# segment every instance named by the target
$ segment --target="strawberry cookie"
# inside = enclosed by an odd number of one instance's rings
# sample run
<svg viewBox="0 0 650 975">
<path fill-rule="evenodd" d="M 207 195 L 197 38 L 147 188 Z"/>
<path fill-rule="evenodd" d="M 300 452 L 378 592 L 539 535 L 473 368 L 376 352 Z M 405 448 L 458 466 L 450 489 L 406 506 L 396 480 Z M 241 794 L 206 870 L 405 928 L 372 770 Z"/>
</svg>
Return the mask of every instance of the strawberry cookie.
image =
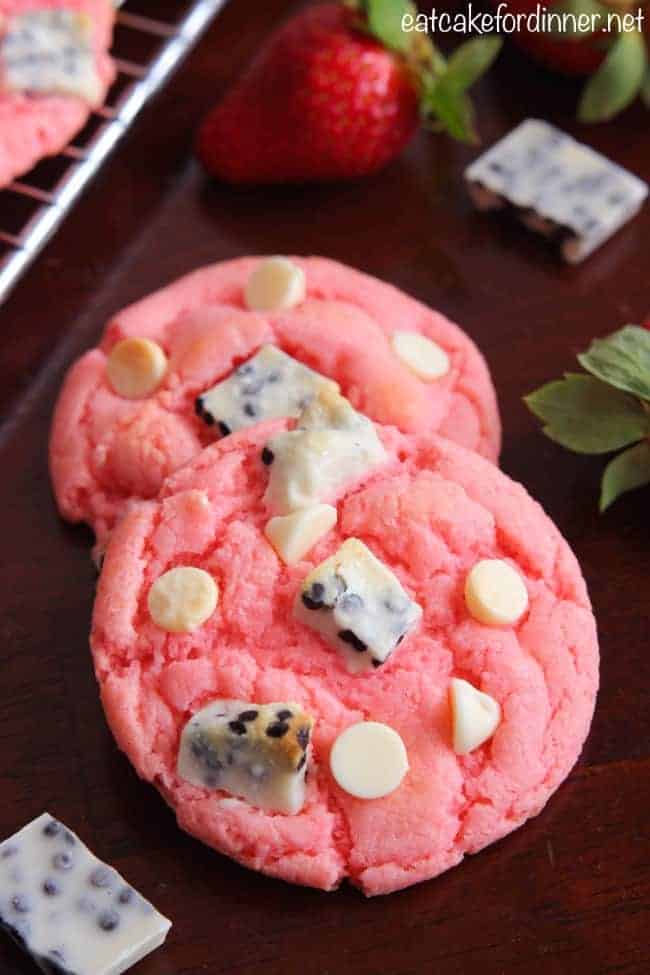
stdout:
<svg viewBox="0 0 650 975">
<path fill-rule="evenodd" d="M 329 890 L 346 878 L 370 895 L 386 893 L 438 875 L 537 815 L 576 761 L 589 728 L 598 685 L 598 650 L 595 624 L 580 566 L 556 528 L 527 493 L 479 455 L 438 436 L 399 432 L 395 427 L 375 427 L 332 390 L 324 390 L 292 421 L 273 419 L 225 437 L 166 480 L 158 499 L 133 507 L 112 534 L 100 580 L 90 639 L 105 712 L 118 744 L 144 779 L 154 784 L 175 811 L 181 828 L 244 865 L 290 881 Z"/>
<path fill-rule="evenodd" d="M 41 159 L 59 153 L 84 125 L 93 109 L 102 104 L 114 76 L 114 65 L 108 54 L 112 38 L 114 7 L 111 0 L 0 0 L 0 188 L 31 168 Z"/>
<path fill-rule="evenodd" d="M 337 263 L 320 258 L 245 258 L 202 268 L 119 313 L 109 323 L 99 347 L 85 354 L 70 370 L 56 409 L 51 439 L 51 471 L 59 508 L 65 519 L 89 522 L 101 543 L 132 500 L 155 498 L 165 477 L 217 439 L 271 418 L 294 417 L 321 389 L 340 389 L 355 407 L 374 420 L 411 433 L 435 431 L 496 461 L 499 452 L 500 426 L 495 394 L 485 362 L 471 340 L 446 318 L 389 285 Z"/>
</svg>

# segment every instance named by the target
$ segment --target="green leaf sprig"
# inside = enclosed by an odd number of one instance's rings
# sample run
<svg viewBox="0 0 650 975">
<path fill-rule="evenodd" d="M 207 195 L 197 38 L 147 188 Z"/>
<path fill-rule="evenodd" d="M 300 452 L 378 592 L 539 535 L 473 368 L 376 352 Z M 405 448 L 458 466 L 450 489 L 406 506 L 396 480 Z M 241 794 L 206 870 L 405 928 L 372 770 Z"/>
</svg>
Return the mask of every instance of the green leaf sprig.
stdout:
<svg viewBox="0 0 650 975">
<path fill-rule="evenodd" d="M 638 13 L 645 15 L 646 0 L 557 0 L 549 5 L 553 13 L 568 14 L 575 19 L 567 18 L 567 29 L 550 31 L 555 40 L 582 41 L 596 48 L 601 47 L 606 54 L 601 65 L 588 81 L 583 89 L 578 106 L 578 119 L 588 124 L 608 121 L 626 108 L 640 96 L 644 104 L 650 108 L 650 61 L 643 31 L 639 28 L 619 30 L 620 18 L 627 16 L 635 20 Z M 576 29 L 570 29 L 573 22 Z"/>
<path fill-rule="evenodd" d="M 445 58 L 429 36 L 420 31 L 404 31 L 402 25 L 409 16 L 415 19 L 418 7 L 410 0 L 344 0 L 347 6 L 353 9 L 358 18 L 358 26 L 403 59 L 409 70 L 419 94 L 420 112 L 424 124 L 432 129 L 445 131 L 454 138 L 465 143 L 474 144 L 479 143 L 474 108 L 467 91 L 492 66 L 502 47 L 502 39 L 496 35 L 474 37 L 457 47 L 449 58 Z"/>
<path fill-rule="evenodd" d="M 650 330 L 629 324 L 606 338 L 594 340 L 587 351 L 578 356 L 578 361 L 588 373 L 566 373 L 563 379 L 549 383 L 524 398 L 528 407 L 544 424 L 543 432 L 552 440 L 577 453 L 597 455 L 623 450 L 605 468 L 601 484 L 600 511 L 604 512 L 623 493 L 650 484 Z"/>
</svg>

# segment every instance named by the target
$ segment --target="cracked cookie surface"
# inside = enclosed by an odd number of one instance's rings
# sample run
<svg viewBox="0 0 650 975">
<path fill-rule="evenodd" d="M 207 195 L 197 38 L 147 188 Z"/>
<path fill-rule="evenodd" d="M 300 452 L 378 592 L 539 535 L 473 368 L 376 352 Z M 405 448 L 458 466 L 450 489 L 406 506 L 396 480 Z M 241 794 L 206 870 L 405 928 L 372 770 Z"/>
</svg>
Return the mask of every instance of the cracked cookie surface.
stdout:
<svg viewBox="0 0 650 975">
<path fill-rule="evenodd" d="M 377 428 L 388 455 L 387 463 L 331 500 L 339 519 L 299 563 L 286 566 L 263 533 L 268 514 L 262 500 L 269 474 L 260 454 L 269 437 L 287 427 L 286 421 L 274 421 L 221 440 L 166 481 L 159 499 L 130 510 L 113 534 L 100 579 L 92 632 L 92 648 L 105 711 L 117 741 L 142 777 L 156 786 L 176 812 L 181 827 L 244 865 L 295 882 L 331 890 L 347 877 L 367 894 L 385 893 L 437 875 L 537 815 L 576 761 L 591 722 L 598 682 L 598 649 L 595 623 L 578 562 L 554 525 L 525 491 L 482 458 L 436 436 L 403 435 L 394 428 Z M 266 813 L 224 793 L 197 788 L 177 777 L 176 762 L 181 730 L 190 717 L 217 697 L 258 702 L 295 701 L 314 717 L 313 756 L 304 808 L 295 816 Z M 424 611 L 420 625 L 379 670 L 350 675 L 336 649 L 293 617 L 292 607 L 306 575 L 351 537 L 359 538 L 391 570 Z M 341 791 L 329 771 L 332 743 L 346 727 L 363 720 L 382 722 L 399 732 L 408 753 L 409 771 L 393 794 L 369 802 Z M 191 633 L 169 633 L 155 626 L 147 612 L 147 594 L 155 579 L 176 565 L 193 565 L 211 574 L 220 588 L 219 606 L 203 626 Z M 471 617 L 464 599 L 465 580 L 474 563 L 487 558 L 505 559 L 520 572 L 530 597 L 525 614 L 511 626 L 488 626 Z M 454 753 L 448 691 L 452 678 L 466 680 L 499 702 L 503 718 L 491 739 L 465 757 Z"/>
<path fill-rule="evenodd" d="M 219 437 L 218 426 L 195 413 L 202 396 L 270 343 L 323 376 L 340 384 L 342 394 L 361 412 L 378 422 L 392 424 L 408 433 L 437 432 L 496 461 L 500 444 L 500 423 L 494 390 L 483 358 L 469 338 L 446 318 L 391 286 L 338 263 L 320 258 L 291 258 L 305 274 L 306 298 L 294 308 L 271 313 L 247 310 L 245 299 L 246 285 L 262 258 L 244 258 L 200 269 L 118 313 L 108 325 L 99 347 L 86 353 L 69 371 L 56 409 L 50 447 L 51 474 L 60 511 L 68 520 L 89 522 L 102 542 L 132 500 L 155 498 L 163 479 Z M 160 344 L 168 363 L 166 375 L 152 395 L 136 400 L 118 396 L 107 379 L 107 363 L 114 346 L 128 338 L 148 339 Z M 436 342 L 448 357 L 448 372 L 427 382 L 410 370 L 393 348 L 392 338 L 398 331 L 420 334 Z"/>
</svg>

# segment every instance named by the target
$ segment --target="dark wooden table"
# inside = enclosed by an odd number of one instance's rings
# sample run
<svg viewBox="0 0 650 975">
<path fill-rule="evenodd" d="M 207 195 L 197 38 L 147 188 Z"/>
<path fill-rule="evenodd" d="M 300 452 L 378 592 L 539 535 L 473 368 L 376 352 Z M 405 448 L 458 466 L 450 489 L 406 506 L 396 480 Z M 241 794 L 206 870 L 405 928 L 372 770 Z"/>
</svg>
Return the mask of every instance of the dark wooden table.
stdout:
<svg viewBox="0 0 650 975">
<path fill-rule="evenodd" d="M 520 400 L 526 392 L 574 365 L 574 354 L 596 335 L 641 318 L 650 308 L 650 209 L 581 268 L 562 267 L 539 241 L 522 230 L 473 213 L 461 187 L 461 171 L 472 152 L 432 136 L 418 136 L 401 161 L 377 177 L 355 186 L 237 192 L 208 183 L 188 153 L 195 122 L 255 49 L 264 33 L 296 4 L 287 0 L 233 1 L 162 97 L 149 110 L 55 241 L 0 312 L 0 472 L 1 563 L 0 568 L 0 836 L 6 836 L 46 808 L 78 831 L 98 854 L 114 863 L 176 922 L 167 946 L 137 969 L 144 975 L 327 975 L 470 975 L 647 974 L 650 970 L 650 661 L 647 608 L 650 591 L 650 491 L 638 491 L 601 518 L 595 512 L 600 463 L 568 454 L 544 439 Z M 88 554 L 90 534 L 58 522 L 48 487 L 46 447 L 51 410 L 63 372 L 72 358 L 93 343 L 110 312 L 198 264 L 253 252 L 319 253 L 343 260 L 392 281 L 459 321 L 485 350 L 499 391 L 505 429 L 503 467 L 538 497 L 577 551 L 590 586 L 602 638 L 602 687 L 593 728 L 579 765 L 542 814 L 517 833 L 434 881 L 383 899 L 367 900 L 347 886 L 332 895 L 296 888 L 247 872 L 182 834 L 154 790 L 139 782 L 107 731 L 96 691 L 86 640 L 95 578 Z M 488 143 L 526 116 L 543 116 L 572 131 L 575 88 L 532 67 L 512 50 L 479 92 L 481 129 Z M 649 116 L 637 107 L 609 127 L 581 130 L 585 139 L 648 179 L 650 172 Z M 31 973 L 30 964 L 4 939 L 0 940 L 0 973 Z"/>
</svg>

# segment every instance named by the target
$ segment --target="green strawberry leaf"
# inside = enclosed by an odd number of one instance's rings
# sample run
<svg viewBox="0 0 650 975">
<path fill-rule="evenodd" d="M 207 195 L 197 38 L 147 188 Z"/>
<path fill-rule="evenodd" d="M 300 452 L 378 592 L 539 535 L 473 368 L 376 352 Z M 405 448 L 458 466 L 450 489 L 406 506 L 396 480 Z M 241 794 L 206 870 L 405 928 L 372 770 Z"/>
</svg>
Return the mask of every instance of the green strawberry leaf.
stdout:
<svg viewBox="0 0 650 975">
<path fill-rule="evenodd" d="M 415 16 L 416 9 L 413 3 L 408 0 L 365 0 L 364 5 L 369 31 L 378 40 L 389 49 L 402 53 L 406 52 L 410 45 L 410 35 L 402 29 L 403 18 L 407 15 Z"/>
<path fill-rule="evenodd" d="M 638 400 L 592 377 L 579 374 L 567 374 L 564 379 L 546 384 L 524 399 L 530 410 L 545 423 L 543 431 L 549 438 L 574 452 L 588 454 L 603 454 L 626 446 L 650 435 L 650 416 Z"/>
<path fill-rule="evenodd" d="M 587 351 L 578 356 L 579 362 L 588 372 L 612 386 L 650 402 L 650 331 L 639 326 L 629 325 L 603 339 L 594 340 Z"/>
<path fill-rule="evenodd" d="M 646 71 L 645 77 L 642 88 L 641 95 L 643 102 L 646 107 L 650 109 L 650 64 L 649 64 Z"/>
<path fill-rule="evenodd" d="M 621 33 L 612 45 L 607 56 L 597 72 L 591 78 L 583 91 L 578 110 L 578 119 L 584 123 L 593 123 L 609 120 L 628 106 L 639 94 L 647 70 L 647 54 L 643 35 L 637 31 Z"/>
<path fill-rule="evenodd" d="M 434 127 L 443 129 L 455 139 L 468 144 L 477 144 L 479 140 L 475 125 L 475 112 L 470 98 L 462 91 L 456 90 L 453 84 L 446 84 L 446 74 L 442 77 L 421 100 L 421 109 L 424 113 L 425 120 Z"/>
<path fill-rule="evenodd" d="M 422 80 L 420 107 L 423 118 L 431 125 L 442 129 L 459 141 L 475 145 L 479 140 L 475 125 L 475 112 L 471 101 L 466 93 L 468 88 L 478 80 L 489 68 L 497 57 L 502 46 L 501 38 L 494 36 L 473 38 L 455 50 L 445 65 L 438 65 L 436 70 L 425 74 Z"/>
<path fill-rule="evenodd" d="M 592 35 L 607 25 L 607 8 L 596 0 L 561 0 L 553 4 L 548 13 L 567 15 L 563 18 L 562 29 L 552 21 L 549 33 L 558 39 L 574 40 L 584 38 Z"/>
<path fill-rule="evenodd" d="M 503 39 L 497 35 L 492 35 L 473 38 L 455 49 L 449 58 L 445 80 L 447 84 L 459 92 L 465 91 L 470 87 L 484 74 L 489 70 L 499 54 L 503 45 Z"/>
<path fill-rule="evenodd" d="M 603 512 L 622 494 L 637 488 L 650 484 L 650 445 L 646 440 L 620 454 L 611 461 L 606 468 L 602 478 L 600 502 L 600 511 Z"/>
</svg>

